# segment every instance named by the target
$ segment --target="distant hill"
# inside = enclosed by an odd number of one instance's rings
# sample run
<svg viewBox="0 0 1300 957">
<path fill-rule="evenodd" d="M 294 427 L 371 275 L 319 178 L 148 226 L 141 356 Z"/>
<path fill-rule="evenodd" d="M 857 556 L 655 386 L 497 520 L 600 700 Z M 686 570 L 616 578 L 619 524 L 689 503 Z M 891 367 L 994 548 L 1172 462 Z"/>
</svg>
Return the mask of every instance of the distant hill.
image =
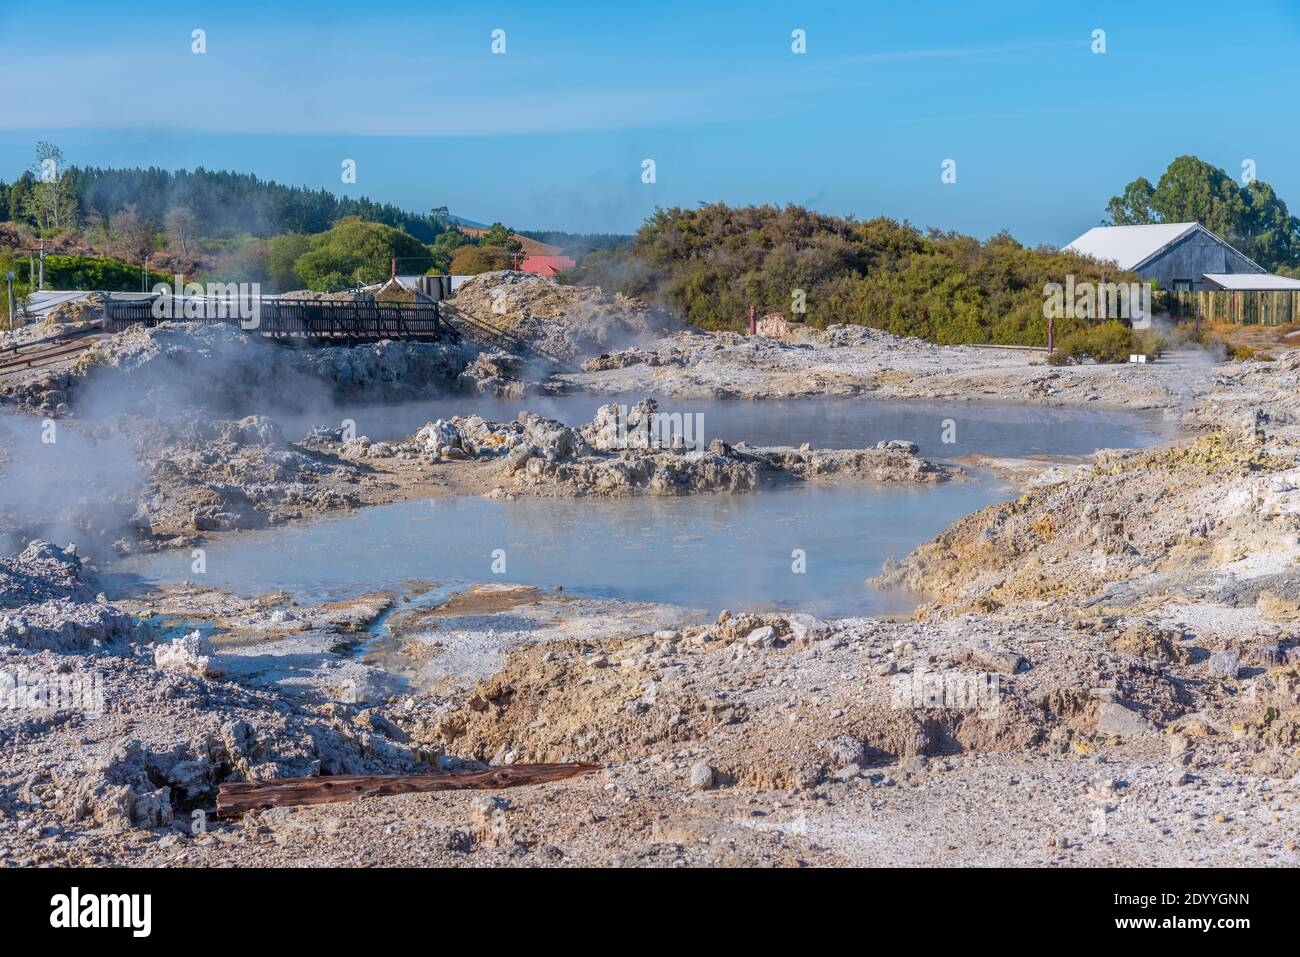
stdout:
<svg viewBox="0 0 1300 957">
<path fill-rule="evenodd" d="M 523 254 L 529 256 L 552 256 L 560 253 L 561 249 L 556 246 L 542 242 L 527 235 L 513 230 L 510 235 L 521 244 Z M 485 227 L 463 224 L 460 230 L 474 240 L 481 240 L 491 227 Z"/>
<path fill-rule="evenodd" d="M 596 251 L 613 251 L 632 243 L 634 236 L 626 234 L 604 233 L 577 233 L 554 230 L 517 230 L 516 234 L 562 250 L 568 255 L 577 256 Z"/>
<path fill-rule="evenodd" d="M 458 226 L 476 229 L 485 229 L 490 228 L 489 224 L 486 224 L 455 215 L 449 215 L 447 218 L 449 222 Z"/>
</svg>

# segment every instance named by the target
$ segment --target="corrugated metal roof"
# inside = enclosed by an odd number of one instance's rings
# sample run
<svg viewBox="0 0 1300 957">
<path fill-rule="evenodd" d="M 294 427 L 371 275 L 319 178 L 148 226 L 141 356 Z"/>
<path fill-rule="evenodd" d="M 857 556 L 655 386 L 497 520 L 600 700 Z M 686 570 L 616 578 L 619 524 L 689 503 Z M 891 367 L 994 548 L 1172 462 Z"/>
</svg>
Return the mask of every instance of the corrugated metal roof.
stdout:
<svg viewBox="0 0 1300 957">
<path fill-rule="evenodd" d="M 59 306 L 69 302 L 76 301 L 87 296 L 89 292 L 77 291 L 61 291 L 46 290 L 42 291 L 32 291 L 29 296 L 29 304 L 26 310 L 29 315 L 43 318 Z"/>
<path fill-rule="evenodd" d="M 1206 273 L 1204 278 L 1227 290 L 1243 291 L 1260 290 L 1300 290 L 1300 280 L 1275 275 L 1242 273 L 1238 274 L 1212 274 Z"/>
<path fill-rule="evenodd" d="M 560 271 L 574 268 L 577 262 L 570 257 L 562 255 L 541 256 L 535 255 L 525 258 L 519 265 L 519 271 L 535 273 L 547 277 L 554 277 Z"/>
<path fill-rule="evenodd" d="M 1114 261 L 1121 269 L 1130 270 L 1135 268 L 1158 252 L 1188 233 L 1201 227 L 1196 222 L 1102 227 L 1094 227 L 1069 244 L 1063 249 L 1102 260 Z"/>
</svg>

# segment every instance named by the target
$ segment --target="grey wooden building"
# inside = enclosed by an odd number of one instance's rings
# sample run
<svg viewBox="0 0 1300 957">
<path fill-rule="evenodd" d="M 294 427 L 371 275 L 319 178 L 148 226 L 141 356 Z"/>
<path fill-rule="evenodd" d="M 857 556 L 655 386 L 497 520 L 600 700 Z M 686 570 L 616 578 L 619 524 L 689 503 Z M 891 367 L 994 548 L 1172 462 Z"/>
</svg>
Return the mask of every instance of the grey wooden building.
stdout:
<svg viewBox="0 0 1300 957">
<path fill-rule="evenodd" d="M 1099 260 L 1114 262 L 1120 269 L 1137 273 L 1143 280 L 1156 279 L 1161 289 L 1171 291 L 1197 291 L 1230 288 L 1240 289 L 1257 288 L 1277 289 L 1279 280 L 1288 287 L 1300 288 L 1300 282 L 1270 275 L 1264 269 L 1198 223 L 1182 223 L 1097 227 L 1091 229 L 1064 248 Z M 1221 277 L 1236 277 L 1225 282 Z"/>
</svg>

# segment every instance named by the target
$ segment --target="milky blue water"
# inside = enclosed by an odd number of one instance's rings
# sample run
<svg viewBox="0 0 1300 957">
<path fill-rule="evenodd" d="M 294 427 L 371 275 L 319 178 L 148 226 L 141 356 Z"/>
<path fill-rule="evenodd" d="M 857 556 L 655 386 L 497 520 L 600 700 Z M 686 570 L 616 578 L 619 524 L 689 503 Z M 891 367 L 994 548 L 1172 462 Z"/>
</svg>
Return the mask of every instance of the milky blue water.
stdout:
<svg viewBox="0 0 1300 957">
<path fill-rule="evenodd" d="M 663 498 L 492 501 L 473 496 L 402 503 L 274 530 L 241 533 L 207 545 L 205 582 L 250 594 L 285 588 L 305 602 L 412 581 L 524 583 L 584 595 L 666 601 L 714 613 L 724 608 L 797 608 L 821 615 L 904 614 L 917 603 L 912 594 L 866 586 L 889 556 L 901 557 L 963 516 L 1014 493 L 988 476 L 977 472 L 975 480 L 930 486 L 804 485 L 740 495 Z M 706 434 L 763 444 L 859 447 L 885 438 L 915 440 L 930 457 L 951 458 L 976 453 L 1004 456 L 1087 453 L 1099 447 L 1136 447 L 1154 440 L 1149 420 L 1135 416 L 968 404 L 837 401 L 665 403 L 663 411 L 703 412 Z M 358 431 L 374 438 L 407 434 L 429 418 L 473 411 L 492 417 L 512 418 L 521 403 L 501 402 L 499 417 L 490 403 L 475 399 L 424 403 L 414 415 L 418 423 L 358 420 Z M 114 568 L 145 583 L 196 580 L 188 552 L 135 557 Z M 567 397 L 546 407 L 527 399 L 528 407 L 571 423 L 586 421 L 601 399 Z M 953 420 L 957 442 L 943 443 L 944 419 Z"/>
<path fill-rule="evenodd" d="M 977 402 L 904 402 L 868 399 L 813 399 L 752 401 L 717 399 L 660 399 L 660 411 L 702 414 L 706 441 L 715 437 L 755 445 L 800 445 L 806 441 L 819 448 L 861 448 L 885 439 L 905 439 L 918 443 L 922 454 L 932 458 L 950 458 L 973 454 L 1004 456 L 1087 454 L 1101 447 L 1132 447 L 1152 441 L 1153 419 L 1133 413 L 1052 409 L 1031 406 Z M 378 441 L 408 437 L 428 421 L 476 413 L 490 420 L 509 421 L 524 409 L 576 426 L 591 420 L 598 406 L 611 402 L 632 405 L 644 395 L 600 397 L 583 394 L 551 398 L 503 399 L 471 396 L 439 398 L 395 405 L 340 407 L 328 419 L 318 416 L 276 416 L 287 436 L 296 440 L 317 424 L 335 427 L 346 417 L 356 424 L 357 433 Z"/>
</svg>

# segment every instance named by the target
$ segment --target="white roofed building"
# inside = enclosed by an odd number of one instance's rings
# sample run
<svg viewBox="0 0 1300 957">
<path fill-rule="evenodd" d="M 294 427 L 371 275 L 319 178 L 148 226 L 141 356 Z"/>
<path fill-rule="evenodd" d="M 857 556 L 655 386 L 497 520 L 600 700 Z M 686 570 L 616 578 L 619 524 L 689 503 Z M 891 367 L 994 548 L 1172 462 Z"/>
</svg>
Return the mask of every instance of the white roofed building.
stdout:
<svg viewBox="0 0 1300 957">
<path fill-rule="evenodd" d="M 1261 283 L 1283 279 L 1268 275 L 1263 268 L 1197 222 L 1094 227 L 1063 248 L 1098 260 L 1114 262 L 1119 269 L 1134 272 L 1144 280 L 1156 279 L 1162 289 L 1174 291 L 1234 288 L 1268 289 L 1293 287 L 1262 284 L 1234 286 L 1233 282 Z"/>
<path fill-rule="evenodd" d="M 1300 291 L 1300 280 L 1271 274 L 1206 274 L 1204 278 L 1211 284 L 1210 288 L 1233 291 Z"/>
</svg>

